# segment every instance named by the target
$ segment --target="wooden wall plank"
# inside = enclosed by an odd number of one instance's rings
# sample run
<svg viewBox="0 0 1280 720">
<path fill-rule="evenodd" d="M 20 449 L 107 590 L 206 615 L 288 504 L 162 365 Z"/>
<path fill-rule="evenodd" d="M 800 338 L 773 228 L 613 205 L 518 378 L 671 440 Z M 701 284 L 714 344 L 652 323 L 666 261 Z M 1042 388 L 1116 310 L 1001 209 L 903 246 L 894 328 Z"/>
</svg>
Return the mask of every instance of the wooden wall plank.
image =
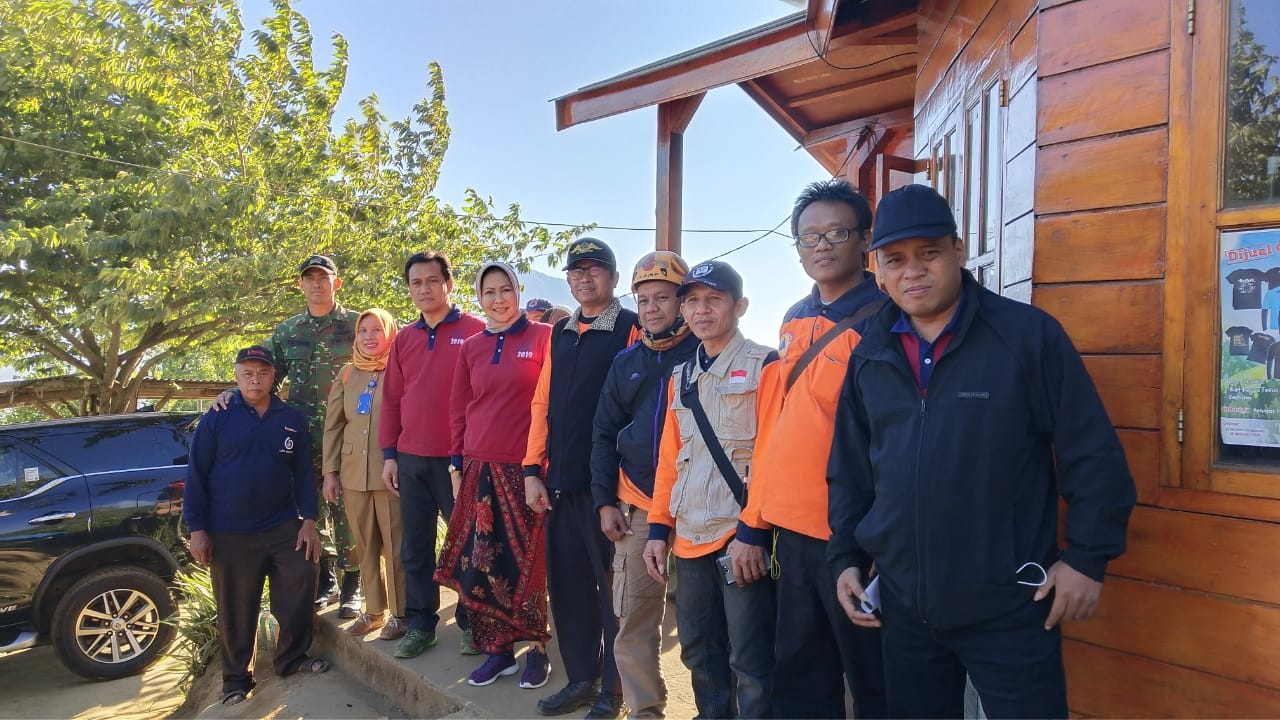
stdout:
<svg viewBox="0 0 1280 720">
<path fill-rule="evenodd" d="M 1031 212 L 1034 208 L 1035 164 L 1037 153 L 1035 148 L 1027 148 L 1006 162 L 1003 190 L 1003 206 L 1002 217 L 1008 222 Z M 1027 226 L 1029 240 L 1034 231 L 1034 224 Z"/>
<path fill-rule="evenodd" d="M 1097 613 L 1090 621 L 1063 624 L 1064 635 L 1091 644 L 1121 650 L 1162 662 L 1212 673 L 1252 684 L 1280 690 L 1280 663 L 1275 662 L 1274 643 L 1280 632 L 1280 607 L 1246 602 L 1112 576 L 1107 578 Z"/>
<path fill-rule="evenodd" d="M 1027 82 L 1036 76 L 1038 59 L 1036 43 L 1038 35 L 1038 14 L 1033 12 L 1028 21 L 1018 29 L 1010 44 L 1010 92 L 1016 92 L 1022 90 Z"/>
<path fill-rule="evenodd" d="M 1035 83 L 1031 83 L 1014 93 L 1010 98 L 1006 112 L 1006 123 L 1004 157 L 1011 158 L 1036 143 L 1037 119 L 1037 89 Z"/>
<path fill-rule="evenodd" d="M 1157 353 L 1161 351 L 1162 315 L 1163 310 L 1162 283 L 1155 281 L 1066 285 L 1036 285 L 1033 291 L 1033 303 L 1053 315 L 1066 329 L 1079 351 L 1086 354 L 1137 353 Z"/>
<path fill-rule="evenodd" d="M 1006 287 L 1031 279 L 1034 248 L 1034 214 L 1027 212 L 1004 226 L 1001 247 L 1001 284 Z M 1006 195 L 1010 189 L 1006 184 Z"/>
<path fill-rule="evenodd" d="M 1157 355 L 1086 355 L 1084 363 L 1100 394 L 1113 425 L 1120 427 L 1143 429 L 1160 429 L 1161 389 L 1161 357 Z"/>
<path fill-rule="evenodd" d="M 1168 162 L 1167 129 L 1161 129 L 1121 136 L 1091 139 L 1039 148 L 1037 161 L 1036 200 L 1037 214 L 1046 214 L 1163 202 L 1166 198 L 1166 173 Z"/>
<path fill-rule="evenodd" d="M 957 0 L 951 5 L 954 9 L 944 24 L 936 30 L 930 25 L 929 30 L 941 33 L 931 52 L 919 62 L 916 88 L 915 103 L 918 109 L 930 97 L 948 71 L 958 59 L 961 52 L 970 41 L 978 27 L 997 3 L 992 0 Z M 922 46 L 931 39 L 922 37 L 917 40 Z"/>
<path fill-rule="evenodd" d="M 1139 503 L 1149 505 L 1158 502 L 1160 471 L 1161 433 L 1157 431 L 1125 429 L 1117 429 L 1117 434 L 1124 448 L 1130 471 L 1135 483 Z"/>
<path fill-rule="evenodd" d="M 1067 675 L 1068 704 L 1072 711 L 1087 716 L 1110 717 L 1131 717 L 1203 718 L 1210 717 L 1253 718 L 1274 717 L 1280 704 L 1280 692 L 1221 677 L 1067 639 L 1063 646 Z M 1177 632 L 1178 628 L 1165 628 L 1170 632 Z"/>
<path fill-rule="evenodd" d="M 1169 52 L 1165 50 L 1057 75 L 1039 82 L 1038 91 L 1038 140 L 1041 146 L 1056 143 L 1166 124 L 1169 116 Z"/>
<path fill-rule="evenodd" d="M 1041 217 L 1036 220 L 1035 239 L 1034 276 L 1037 282 L 1063 282 L 1161 278 L 1164 272 L 1166 207 L 1162 204 L 1137 208 Z"/>
<path fill-rule="evenodd" d="M 1082 0 L 1074 3 L 1044 10 L 1039 15 L 1039 50 L 1038 71 L 1042 79 L 1062 72 L 1129 57 L 1169 46 L 1171 2 L 1158 0 Z"/>
<path fill-rule="evenodd" d="M 1276 548 L 1280 548 L 1280 524 L 1150 507 L 1135 508 L 1130 522 L 1127 552 L 1110 565 L 1109 571 L 1117 575 L 1200 591 L 1210 591 L 1242 599 L 1280 605 L 1280 573 L 1276 573 Z"/>
<path fill-rule="evenodd" d="M 1028 280 L 1004 287 L 1001 293 L 1003 296 L 1025 303 L 1030 304 L 1032 300 L 1032 282 Z"/>
</svg>

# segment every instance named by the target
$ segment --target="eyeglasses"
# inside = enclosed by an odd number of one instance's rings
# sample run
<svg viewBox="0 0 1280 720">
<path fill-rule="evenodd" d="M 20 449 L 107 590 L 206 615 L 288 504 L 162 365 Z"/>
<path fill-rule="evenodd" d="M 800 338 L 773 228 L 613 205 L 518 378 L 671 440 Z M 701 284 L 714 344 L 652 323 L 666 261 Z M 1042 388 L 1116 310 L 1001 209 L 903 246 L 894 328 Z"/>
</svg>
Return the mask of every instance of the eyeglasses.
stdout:
<svg viewBox="0 0 1280 720">
<path fill-rule="evenodd" d="M 575 280 L 580 279 L 587 275 L 594 277 L 599 277 L 607 273 L 608 269 L 605 266 L 592 264 L 584 267 L 574 267 L 567 270 L 566 275 L 570 278 Z"/>
<path fill-rule="evenodd" d="M 821 233 L 809 233 L 801 235 L 795 238 L 796 245 L 800 247 L 809 248 L 817 247 L 824 238 L 829 244 L 834 245 L 840 244 L 848 241 L 852 233 L 856 232 L 856 228 L 835 228 Z"/>
</svg>

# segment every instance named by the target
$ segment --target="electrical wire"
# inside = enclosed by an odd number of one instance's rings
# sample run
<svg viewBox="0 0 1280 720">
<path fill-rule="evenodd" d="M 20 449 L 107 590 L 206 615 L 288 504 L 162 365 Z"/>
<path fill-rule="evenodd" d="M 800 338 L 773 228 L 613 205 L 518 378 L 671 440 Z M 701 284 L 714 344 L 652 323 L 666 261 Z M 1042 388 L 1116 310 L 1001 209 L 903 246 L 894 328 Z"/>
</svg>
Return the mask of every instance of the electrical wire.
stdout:
<svg viewBox="0 0 1280 720">
<path fill-rule="evenodd" d="M 263 186 L 246 181 L 223 178 L 210 177 L 152 166 L 104 156 L 94 155 L 34 142 L 0 134 L 0 141 L 7 141 L 75 157 L 164 174 L 173 177 L 180 177 L 191 181 L 220 183 L 224 185 L 248 187 L 256 189 Z M 356 199 L 342 198 L 292 191 L 266 186 L 265 190 L 273 194 L 308 200 L 314 200 L 392 210 L 398 208 L 385 204 Z M 641 227 L 543 221 L 520 219 L 521 224 L 537 226 L 571 228 L 589 226 L 594 229 L 635 232 L 656 232 L 656 227 Z M 706 229 L 686 229 L 682 232 L 700 234 L 735 234 L 768 233 L 774 231 L 746 228 L 710 228 Z M 456 211 L 432 210 L 423 213 L 436 216 L 507 222 L 507 218 L 491 215 L 474 215 Z"/>
<path fill-rule="evenodd" d="M 814 41 L 812 31 L 813 27 L 806 12 L 805 23 L 805 35 L 816 57 L 829 67 L 838 70 L 861 70 L 899 58 L 917 54 L 917 50 L 906 51 L 868 63 L 852 66 L 842 66 L 834 64 L 826 58 L 826 54 L 819 49 Z"/>
</svg>

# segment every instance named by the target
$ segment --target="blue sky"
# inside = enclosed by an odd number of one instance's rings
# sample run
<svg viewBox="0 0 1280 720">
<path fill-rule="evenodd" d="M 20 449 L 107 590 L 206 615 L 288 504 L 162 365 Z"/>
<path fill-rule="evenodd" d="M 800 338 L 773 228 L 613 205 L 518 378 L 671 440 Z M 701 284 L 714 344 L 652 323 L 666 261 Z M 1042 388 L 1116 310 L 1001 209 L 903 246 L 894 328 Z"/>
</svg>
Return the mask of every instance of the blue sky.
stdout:
<svg viewBox="0 0 1280 720">
<path fill-rule="evenodd" d="M 656 109 L 648 108 L 556 132 L 552 99 L 602 79 L 794 12 L 796 8 L 780 0 L 647 0 L 640 2 L 557 0 L 553 3 L 504 1 L 489 3 L 416 0 L 368 0 L 357 5 L 336 0 L 295 0 L 295 7 L 311 21 L 318 61 L 328 62 L 331 34 L 340 33 L 350 43 L 348 81 L 338 118 L 355 115 L 358 99 L 376 92 L 386 116 L 402 118 L 425 93 L 426 65 L 434 59 L 443 67 L 452 136 L 437 194 L 457 206 L 466 187 L 473 187 L 502 205 L 519 201 L 526 220 L 654 227 Z M 826 177 L 822 168 L 735 85 L 709 92 L 685 136 L 684 227 L 769 229 L 787 216 L 793 199 L 806 183 Z M 774 235 L 726 258 L 742 272 L 751 304 L 742 326 L 749 337 L 773 345 L 783 311 L 811 287 L 787 239 Z M 613 245 L 626 272 L 654 243 L 653 233 L 600 230 L 594 234 Z M 755 235 L 684 234 L 684 254 L 691 263 L 734 247 Z M 243 0 L 245 26 L 253 28 L 271 11 L 266 0 Z"/>
</svg>

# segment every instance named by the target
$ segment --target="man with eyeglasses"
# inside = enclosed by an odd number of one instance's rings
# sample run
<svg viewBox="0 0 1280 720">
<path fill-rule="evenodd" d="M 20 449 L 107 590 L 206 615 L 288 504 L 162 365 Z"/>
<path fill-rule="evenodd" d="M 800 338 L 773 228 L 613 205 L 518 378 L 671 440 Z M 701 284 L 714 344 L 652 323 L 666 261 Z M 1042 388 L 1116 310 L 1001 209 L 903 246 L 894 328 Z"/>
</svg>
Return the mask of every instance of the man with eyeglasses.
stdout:
<svg viewBox="0 0 1280 720">
<path fill-rule="evenodd" d="M 619 623 L 613 611 L 612 580 L 613 543 L 602 533 L 592 498 L 590 462 L 594 411 L 613 358 L 639 335 L 636 313 L 623 308 L 613 293 L 619 279 L 613 250 L 601 240 L 585 237 L 571 244 L 565 269 L 568 285 L 579 307 L 553 327 L 548 358 L 544 363 L 532 403 L 532 419 L 525 462 L 526 501 L 535 512 L 551 512 L 546 525 L 548 590 L 562 663 L 569 681 L 564 688 L 537 703 L 542 715 L 562 715 L 591 703 L 587 718 L 616 718 L 622 711 L 621 683 L 612 650 Z"/>
<path fill-rule="evenodd" d="M 893 300 L 868 322 L 850 361 L 835 419 L 835 435 L 828 469 L 831 536 L 828 553 L 839 599 L 850 619 L 862 628 L 882 627 L 889 717 L 962 717 L 966 671 L 989 717 L 1067 717 L 1060 622 L 1086 619 L 1095 612 L 1108 562 L 1124 552 L 1126 527 L 1136 494 L 1121 445 L 1078 352 L 1059 323 L 1043 311 L 985 290 L 964 267 L 966 251 L 947 200 L 927 186 L 911 185 L 887 194 L 878 206 L 869 250 L 876 252 L 879 282 Z M 1059 493 L 1066 501 L 1064 550 L 1057 549 Z M 877 592 L 868 592 L 866 578 L 875 563 Z"/>
<path fill-rule="evenodd" d="M 856 717 L 882 717 L 886 714 L 879 630 L 855 627 L 844 614 L 835 596 L 835 582 L 825 558 L 828 538 L 826 466 L 834 431 L 834 416 L 848 361 L 867 320 L 886 300 L 863 263 L 872 217 L 868 202 L 845 180 L 812 183 L 801 193 L 792 210 L 791 228 L 800 262 L 814 283 L 811 292 L 788 309 L 779 333 L 779 361 L 763 368 L 759 392 L 759 431 L 747 504 L 741 515 L 735 541 L 728 545 L 738 583 L 753 583 L 769 574 L 767 547 L 772 544 L 778 598 L 776 619 L 775 666 L 771 699 L 774 718 L 845 718 L 845 683 L 853 699 Z"/>
</svg>

